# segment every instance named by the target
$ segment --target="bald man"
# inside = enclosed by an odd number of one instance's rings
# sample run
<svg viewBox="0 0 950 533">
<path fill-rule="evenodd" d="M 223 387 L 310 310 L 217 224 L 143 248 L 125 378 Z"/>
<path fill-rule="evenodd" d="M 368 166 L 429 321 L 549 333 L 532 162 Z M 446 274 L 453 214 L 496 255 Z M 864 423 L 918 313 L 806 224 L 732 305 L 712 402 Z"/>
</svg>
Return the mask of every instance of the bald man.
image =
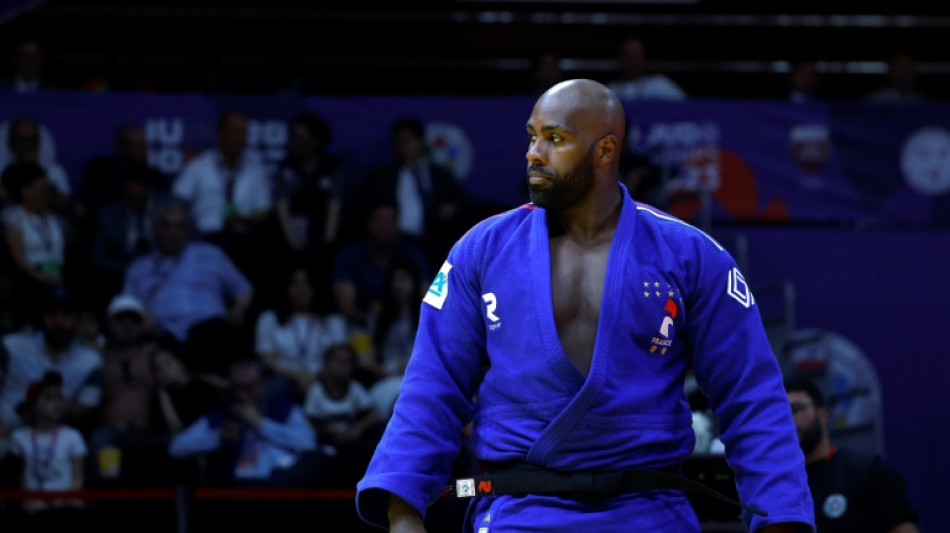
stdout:
<svg viewBox="0 0 950 533">
<path fill-rule="evenodd" d="M 634 202 L 617 177 L 624 129 L 623 107 L 605 86 L 590 80 L 571 80 L 554 85 L 539 98 L 528 120 L 527 181 L 532 202 L 479 223 L 455 244 L 424 298 L 415 346 L 392 418 L 363 479 L 358 483 L 357 508 L 363 520 L 395 532 L 423 532 L 427 509 L 441 497 L 470 499 L 466 530 L 487 533 L 542 531 L 700 532 L 700 525 L 682 489 L 697 491 L 677 474 L 678 466 L 692 453 L 694 438 L 683 379 L 689 363 L 719 417 L 730 464 L 734 467 L 748 530 L 770 532 L 813 531 L 813 509 L 800 450 L 777 363 L 769 347 L 752 294 L 730 255 L 706 234 L 651 207 Z M 477 477 L 449 479 L 464 427 L 472 422 L 472 448 L 481 465 Z"/>
</svg>

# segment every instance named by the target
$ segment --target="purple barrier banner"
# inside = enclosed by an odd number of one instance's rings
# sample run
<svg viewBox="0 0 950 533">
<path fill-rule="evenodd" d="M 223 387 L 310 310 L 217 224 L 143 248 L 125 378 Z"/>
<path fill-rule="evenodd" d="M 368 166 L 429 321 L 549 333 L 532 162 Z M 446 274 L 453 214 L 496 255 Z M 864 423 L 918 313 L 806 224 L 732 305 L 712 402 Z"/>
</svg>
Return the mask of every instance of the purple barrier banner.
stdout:
<svg viewBox="0 0 950 533">
<path fill-rule="evenodd" d="M 663 169 L 665 188 L 674 198 L 669 211 L 690 221 L 699 214 L 699 193 L 709 193 L 712 220 L 853 221 L 930 225 L 950 225 L 950 104 L 881 105 L 849 103 L 797 104 L 781 102 L 695 101 L 691 102 L 627 103 L 629 149 L 644 154 Z M 526 97 L 237 97 L 194 95 L 47 93 L 27 96 L 0 94 L 0 125 L 20 116 L 32 116 L 44 125 L 53 143 L 43 149 L 63 166 L 74 186 L 79 186 L 84 165 L 92 157 L 110 153 L 112 130 L 123 122 L 139 122 L 146 127 L 151 163 L 174 176 L 188 159 L 214 143 L 215 119 L 224 109 L 239 109 L 250 117 L 249 145 L 273 165 L 286 153 L 287 122 L 297 111 L 312 110 L 329 119 L 335 136 L 331 149 L 344 156 L 355 184 L 371 166 L 389 159 L 388 127 L 397 119 L 411 115 L 426 122 L 431 157 L 450 167 L 474 196 L 501 204 L 514 205 L 523 201 L 526 139 L 524 128 L 534 100 Z M 0 147 L 0 165 L 9 157 L 5 145 Z"/>
<path fill-rule="evenodd" d="M 851 220 L 926 224 L 950 222 L 946 211 L 950 204 L 950 106 L 932 104 L 903 106 L 864 104 L 805 104 L 737 101 L 635 104 L 627 105 L 630 134 L 627 142 L 635 151 L 648 154 L 655 163 L 669 167 L 669 189 L 680 194 L 707 190 L 712 198 L 713 219 L 827 221 Z M 696 217 L 699 202 L 674 202 L 669 210 L 686 220 Z"/>
</svg>

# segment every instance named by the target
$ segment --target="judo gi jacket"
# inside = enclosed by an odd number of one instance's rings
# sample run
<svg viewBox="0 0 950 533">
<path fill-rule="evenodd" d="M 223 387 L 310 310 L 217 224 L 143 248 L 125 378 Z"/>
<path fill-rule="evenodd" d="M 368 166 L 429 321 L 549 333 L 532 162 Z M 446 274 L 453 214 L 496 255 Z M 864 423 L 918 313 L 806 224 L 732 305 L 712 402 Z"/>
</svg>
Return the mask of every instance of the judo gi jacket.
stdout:
<svg viewBox="0 0 950 533">
<path fill-rule="evenodd" d="M 474 454 L 483 461 L 521 461 L 557 470 L 617 470 L 676 466 L 691 454 L 694 444 L 690 410 L 684 394 L 684 378 L 689 364 L 720 421 L 721 437 L 743 502 L 768 512 L 768 517 L 742 513 L 749 531 L 776 522 L 801 522 L 805 531 L 815 524 L 804 464 L 778 364 L 768 343 L 753 294 L 730 254 L 707 234 L 652 207 L 632 201 L 622 184 L 623 206 L 609 255 L 597 332 L 589 373 L 586 377 L 570 362 L 559 340 L 553 312 L 547 212 L 531 203 L 480 222 L 454 245 L 424 299 L 416 341 L 393 416 L 358 489 L 357 508 L 363 520 L 385 527 L 388 492 L 393 492 L 424 513 L 442 492 L 459 449 L 461 429 L 472 420 Z M 624 494 L 595 505 L 553 495 L 479 497 L 469 509 L 469 526 L 481 533 L 540 531 L 700 531 L 685 495 L 676 491 L 660 490 Z"/>
</svg>

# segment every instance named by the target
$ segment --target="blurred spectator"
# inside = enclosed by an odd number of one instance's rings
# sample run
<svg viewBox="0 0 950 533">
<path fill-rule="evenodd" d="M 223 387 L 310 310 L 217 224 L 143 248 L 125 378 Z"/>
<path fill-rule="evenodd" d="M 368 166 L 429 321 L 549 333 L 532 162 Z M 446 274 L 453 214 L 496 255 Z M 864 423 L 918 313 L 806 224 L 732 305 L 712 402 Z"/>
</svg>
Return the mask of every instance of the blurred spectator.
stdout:
<svg viewBox="0 0 950 533">
<path fill-rule="evenodd" d="M 338 237 L 344 181 L 340 159 L 328 153 L 327 149 L 332 141 L 332 134 L 329 123 L 322 117 L 309 112 L 304 112 L 295 116 L 290 125 L 290 139 L 288 153 L 278 166 L 275 182 L 275 192 L 276 208 L 283 233 L 289 247 L 297 252 L 309 248 L 322 248 L 335 242 Z"/>
<path fill-rule="evenodd" d="M 81 490 L 84 486 L 84 459 L 88 451 L 81 433 L 63 422 L 66 404 L 63 394 L 63 377 L 55 371 L 48 371 L 38 380 L 29 385 L 24 400 L 17 408 L 26 425 L 13 431 L 11 452 L 19 460 L 21 467 L 21 489 L 46 492 Z M 22 507 L 25 512 L 30 514 L 61 507 L 82 507 L 83 503 L 77 500 L 25 500 Z"/>
<path fill-rule="evenodd" d="M 153 180 L 149 179 L 143 166 L 136 170 L 131 170 L 124 176 L 120 191 L 122 196 L 102 207 L 97 217 L 100 223 L 96 227 L 89 260 L 89 278 L 92 286 L 87 299 L 97 309 L 105 307 L 103 296 L 117 293 L 122 287 L 124 275 L 133 259 L 152 251 L 154 247 L 154 238 L 150 224 L 156 207 L 165 198 L 155 194 Z"/>
<path fill-rule="evenodd" d="M 256 281 L 253 271 L 261 264 L 256 245 L 260 242 L 261 230 L 266 227 L 272 207 L 272 189 L 267 170 L 258 153 L 247 150 L 248 119 L 239 111 L 229 110 L 220 114 L 217 124 L 217 146 L 205 151 L 186 164 L 172 187 L 173 194 L 189 203 L 199 234 L 206 240 L 220 246 L 244 273 Z"/>
<path fill-rule="evenodd" d="M 189 240 L 191 220 L 186 206 L 173 198 L 156 207 L 152 226 L 156 248 L 153 252 L 134 260 L 127 270 L 123 292 L 139 299 L 162 333 L 185 345 L 183 354 L 190 369 L 214 373 L 224 372 L 230 359 L 251 345 L 250 336 L 243 327 L 247 310 L 253 299 L 254 292 L 249 282 L 219 248 L 211 244 Z"/>
<path fill-rule="evenodd" d="M 321 445 L 332 447 L 335 451 L 333 480 L 339 485 L 352 486 L 361 477 L 382 434 L 383 424 L 373 401 L 366 389 L 354 378 L 358 363 L 356 353 L 350 344 L 340 344 L 329 347 L 324 353 L 323 370 L 318 381 L 309 388 L 304 406 L 305 413 L 316 429 Z"/>
<path fill-rule="evenodd" d="M 133 123 L 126 123 L 117 127 L 113 133 L 113 141 L 114 151 L 112 155 L 96 157 L 87 162 L 77 193 L 84 222 L 81 230 L 91 236 L 95 234 L 97 218 L 102 207 L 114 201 L 123 199 L 125 186 L 130 176 L 141 182 L 151 191 L 167 193 L 170 187 L 170 177 L 148 164 L 148 148 L 145 130 L 141 124 Z"/>
<path fill-rule="evenodd" d="M 918 515 L 906 493 L 906 484 L 899 472 L 886 465 L 880 456 L 874 456 L 835 446 L 830 440 L 828 428 L 829 413 L 820 390 L 811 380 L 793 375 L 786 380 L 785 386 L 806 464 L 809 486 L 815 506 L 816 529 L 822 533 L 869 532 L 892 533 L 918 533 Z"/>
<path fill-rule="evenodd" d="M 532 58 L 530 70 L 531 78 L 531 94 L 535 96 L 539 96 L 554 85 L 566 79 L 565 73 L 561 67 L 561 59 L 560 55 L 552 51 L 545 51 L 538 54 Z"/>
<path fill-rule="evenodd" d="M 6 368 L 0 388 L 0 438 L 6 438 L 10 429 L 21 424 L 15 408 L 25 397 L 30 384 L 41 379 L 48 370 L 55 370 L 62 376 L 66 407 L 64 422 L 86 433 L 95 422 L 102 395 L 102 361 L 100 354 L 83 345 L 76 339 L 77 315 L 77 305 L 72 296 L 61 290 L 57 290 L 46 300 L 43 310 L 40 331 L 9 334 L 3 338 L 2 342 L 6 357 Z"/>
<path fill-rule="evenodd" d="M 641 39 L 634 37 L 625 39 L 621 45 L 618 60 L 619 77 L 607 86 L 622 100 L 683 100 L 687 98 L 686 94 L 674 81 L 662 74 L 648 72 L 648 64 L 644 44 Z"/>
<path fill-rule="evenodd" d="M 34 142 L 28 135 L 26 139 L 16 139 L 11 148 L 11 128 L 18 119 L 14 118 L 3 122 L 0 126 L 0 171 L 18 159 L 13 150 L 14 146 L 20 152 L 26 152 L 29 157 L 30 146 L 23 146 Z M 39 136 L 37 152 L 35 159 L 45 169 L 58 166 L 56 162 L 56 142 L 50 130 L 43 124 L 30 119 L 37 127 Z"/>
<path fill-rule="evenodd" d="M 337 313 L 327 314 L 319 313 L 312 279 L 306 268 L 293 269 L 285 288 L 284 296 L 276 309 L 264 311 L 258 318 L 256 329 L 256 351 L 265 366 L 281 384 L 276 387 L 294 397 L 302 397 L 323 367 L 323 354 L 327 347 L 347 341 L 346 320 Z"/>
<path fill-rule="evenodd" d="M 143 304 L 131 295 L 116 295 L 109 304 L 107 311 L 107 323 L 106 342 L 102 350 L 104 391 L 101 424 L 90 437 L 89 444 L 94 456 L 118 452 L 118 461 L 104 461 L 100 463 L 100 475 L 107 478 L 123 477 L 127 479 L 134 479 L 139 466 L 151 459 L 146 453 L 146 461 L 140 461 L 139 448 L 147 448 L 152 388 L 154 384 L 149 358 L 154 346 L 148 318 Z"/>
<path fill-rule="evenodd" d="M 54 156 L 43 157 L 41 144 L 47 137 L 41 134 L 42 126 L 33 118 L 19 117 L 6 124 L 6 142 L 9 158 L 2 161 L 5 166 L 18 162 L 26 162 L 38 164 L 43 168 L 52 186 L 52 207 L 65 211 L 67 200 L 71 193 L 70 183 L 66 173 L 60 165 L 55 161 Z"/>
<path fill-rule="evenodd" d="M 375 353 L 373 372 L 376 379 L 371 385 L 369 392 L 380 415 L 386 419 L 390 417 L 400 389 L 404 372 L 412 353 L 419 319 L 420 305 L 419 287 L 422 282 L 415 267 L 408 263 L 396 262 L 389 269 L 383 291 L 383 299 L 373 327 L 373 342 Z"/>
<path fill-rule="evenodd" d="M 405 262 L 398 261 L 389 266 L 382 290 L 381 305 L 373 326 L 373 344 L 375 348 L 378 377 L 393 376 L 401 376 L 412 352 L 419 318 L 420 298 L 419 288 L 423 283 L 416 266 Z"/>
<path fill-rule="evenodd" d="M 668 205 L 668 199 L 663 178 L 663 170 L 659 165 L 655 164 L 648 153 L 641 153 L 632 149 L 629 142 L 624 142 L 621 152 L 619 164 L 620 179 L 635 200 L 646 203 L 664 210 Z M 631 129 L 636 124 L 628 118 L 626 125 L 626 132 L 625 139 L 631 139 Z"/>
<path fill-rule="evenodd" d="M 814 101 L 818 99 L 818 75 L 815 62 L 811 60 L 801 60 L 793 63 L 791 71 L 788 78 L 789 83 L 788 94 L 788 99 L 792 102 L 801 103 Z"/>
<path fill-rule="evenodd" d="M 11 195 L 12 204 L 3 211 L 2 218 L 5 237 L 14 268 L 8 289 L 9 304 L 13 310 L 16 328 L 31 325 L 38 317 L 38 308 L 49 291 L 63 284 L 63 269 L 65 261 L 65 239 L 63 227 L 59 219 L 50 209 L 50 186 L 44 169 L 34 162 L 18 162 L 10 165 L 3 171 L 2 180 Z"/>
<path fill-rule="evenodd" d="M 311 270 L 317 300 L 324 303 L 332 298 L 329 289 L 332 262 L 328 260 L 337 250 L 342 237 L 346 183 L 347 179 L 341 159 L 327 150 L 333 139 L 330 124 L 321 116 L 308 112 L 301 112 L 290 122 L 290 138 L 287 155 L 280 163 L 275 175 L 274 190 L 277 220 L 284 243 L 283 248 L 289 256 L 289 260 L 304 259 Z M 277 294 L 282 294 L 284 289 L 282 284 L 274 288 Z M 273 272 L 269 275 L 275 280 L 282 276 Z"/>
<path fill-rule="evenodd" d="M 887 80 L 885 85 L 869 94 L 866 99 L 870 102 L 885 103 L 916 102 L 925 101 L 924 96 L 917 92 L 916 86 L 917 76 L 917 65 L 915 60 L 912 56 L 905 54 L 896 54 L 888 60 Z"/>
<path fill-rule="evenodd" d="M 341 249 L 333 261 L 333 289 L 337 307 L 348 321 L 348 326 L 369 332 L 369 320 L 379 308 L 383 294 L 382 289 L 388 268 L 396 261 L 407 261 L 416 266 L 421 274 L 420 279 L 429 280 L 429 262 L 417 247 L 400 235 L 398 225 L 398 208 L 394 204 L 383 201 L 371 207 L 366 223 L 366 237 L 361 241 L 350 244 Z M 420 284 L 420 294 L 424 294 L 428 284 Z"/>
<path fill-rule="evenodd" d="M 17 43 L 15 51 L 12 78 L 4 84 L 11 91 L 20 94 L 28 94 L 35 93 L 47 88 L 43 75 L 45 60 L 42 46 L 38 41 L 31 39 L 25 39 Z"/>
<path fill-rule="evenodd" d="M 401 233 L 411 238 L 424 253 L 431 264 L 441 263 L 451 246 L 468 228 L 463 226 L 463 217 L 471 202 L 468 195 L 449 170 L 429 160 L 426 154 L 425 125 L 419 120 L 411 117 L 398 120 L 390 127 L 390 137 L 394 158 L 389 164 L 374 169 L 365 182 L 363 198 L 370 198 L 372 203 L 378 201 L 395 202 L 398 207 L 398 228 Z"/>
<path fill-rule="evenodd" d="M 207 481 L 216 484 L 239 484 L 287 486 L 313 483 L 316 472 L 307 470 L 312 464 L 308 461 L 298 462 L 306 453 L 315 451 L 317 440 L 313 430 L 300 408 L 289 401 L 267 401 L 267 384 L 262 367 L 253 359 L 233 362 L 229 370 L 230 400 L 226 406 L 209 412 L 174 437 L 169 446 L 171 456 L 181 459 L 207 454 L 208 460 Z"/>
<path fill-rule="evenodd" d="M 213 383 L 188 370 L 178 356 L 166 345 L 159 343 L 149 354 L 150 372 L 154 379 L 155 387 L 152 392 L 149 426 L 153 433 L 166 434 L 170 437 L 188 427 L 206 413 L 222 405 L 223 395 L 222 388 L 223 384 Z"/>
<path fill-rule="evenodd" d="M 84 303 L 80 308 L 78 313 L 76 337 L 78 341 L 89 348 L 101 353 L 101 349 L 105 346 L 105 338 L 102 331 L 100 317 L 103 315 L 100 309 L 92 310 L 88 303 Z M 77 297 L 81 302 L 85 301 Z"/>
</svg>

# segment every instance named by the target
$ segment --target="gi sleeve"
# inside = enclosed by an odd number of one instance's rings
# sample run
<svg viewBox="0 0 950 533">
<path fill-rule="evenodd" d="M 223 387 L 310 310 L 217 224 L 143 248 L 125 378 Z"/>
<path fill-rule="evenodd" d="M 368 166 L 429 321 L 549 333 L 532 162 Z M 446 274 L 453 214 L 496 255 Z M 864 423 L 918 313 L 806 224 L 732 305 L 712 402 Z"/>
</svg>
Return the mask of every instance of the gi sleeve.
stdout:
<svg viewBox="0 0 950 533">
<path fill-rule="evenodd" d="M 479 313 L 481 308 L 477 265 L 472 259 L 481 255 L 463 245 L 471 240 L 463 238 L 452 250 L 436 276 L 423 301 L 419 325 L 413 350 L 393 413 L 364 478 L 357 485 L 357 509 L 362 519 L 380 527 L 387 527 L 387 510 L 390 492 L 398 495 L 425 516 L 426 510 L 439 497 L 447 482 L 459 450 L 462 428 L 471 421 L 474 405 L 473 401 L 485 356 L 485 329 Z"/>
<path fill-rule="evenodd" d="M 695 270 L 694 283 L 687 304 L 687 326 L 696 378 L 701 390 L 707 395 L 720 423 L 720 437 L 725 446 L 727 460 L 736 476 L 738 492 L 743 503 L 765 510 L 769 515 L 765 518 L 743 510 L 743 519 L 750 532 L 767 525 L 782 522 L 800 523 L 799 529 L 811 532 L 814 528 L 814 512 L 801 450 L 784 387 L 781 370 L 768 342 L 753 294 L 741 273 L 728 253 L 706 245 Z"/>
</svg>

